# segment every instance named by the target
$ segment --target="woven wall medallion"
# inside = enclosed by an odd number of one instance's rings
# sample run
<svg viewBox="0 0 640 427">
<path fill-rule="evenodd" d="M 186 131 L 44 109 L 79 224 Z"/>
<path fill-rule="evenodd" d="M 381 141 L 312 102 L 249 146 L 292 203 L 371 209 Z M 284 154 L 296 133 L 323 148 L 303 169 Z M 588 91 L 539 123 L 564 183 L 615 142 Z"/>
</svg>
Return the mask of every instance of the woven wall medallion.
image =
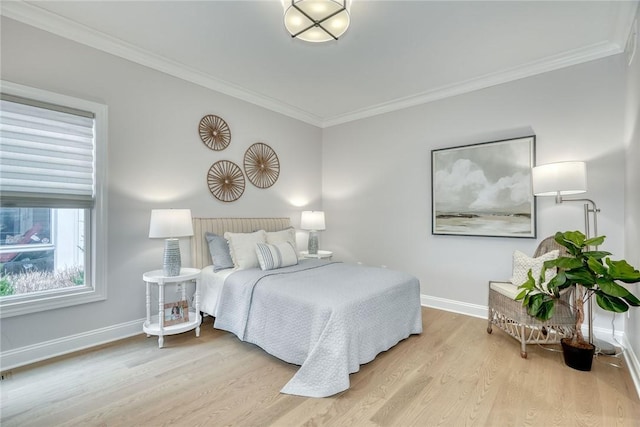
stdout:
<svg viewBox="0 0 640 427">
<path fill-rule="evenodd" d="M 207 183 L 210 191 L 214 197 L 223 202 L 231 202 L 240 198 L 244 192 L 245 186 L 245 178 L 240 168 L 234 163 L 226 160 L 222 160 L 213 164 L 210 168 L 207 175 Z"/>
<path fill-rule="evenodd" d="M 277 180 L 279 176 L 280 166 L 279 160 L 274 150 L 266 144 L 258 142 L 250 146 L 245 153 L 244 160 L 244 170 L 247 177 L 252 184 L 259 188 L 267 188 L 273 185 Z"/>
<path fill-rule="evenodd" d="M 213 150 L 218 151 L 224 150 L 230 143 L 231 139 L 231 132 L 226 122 L 220 117 L 213 115 L 207 115 L 202 118 L 199 124 L 199 135 L 204 144 Z"/>
</svg>

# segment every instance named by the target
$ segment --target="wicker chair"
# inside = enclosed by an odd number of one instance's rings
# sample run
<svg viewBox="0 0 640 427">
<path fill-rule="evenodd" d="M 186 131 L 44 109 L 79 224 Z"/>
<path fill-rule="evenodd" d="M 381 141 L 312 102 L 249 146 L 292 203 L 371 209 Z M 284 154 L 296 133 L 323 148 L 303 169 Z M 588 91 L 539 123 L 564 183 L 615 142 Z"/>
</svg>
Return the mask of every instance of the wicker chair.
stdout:
<svg viewBox="0 0 640 427">
<path fill-rule="evenodd" d="M 569 288 L 560 297 L 567 304 L 556 304 L 553 317 L 547 321 L 541 321 L 529 315 L 521 302 L 513 300 L 520 290 L 514 285 L 509 282 L 503 282 L 489 281 L 488 323 L 487 331 L 490 335 L 493 324 L 513 337 L 521 343 L 521 350 L 520 354 L 522 358 L 527 358 L 526 344 L 554 344 L 559 343 L 561 338 L 572 336 L 575 326 L 575 316 L 571 307 L 573 294 Z M 538 257 L 552 250 L 558 249 L 561 256 L 566 253 L 566 249 L 558 244 L 552 236 L 545 239 L 541 242 L 535 252 L 534 257 Z"/>
</svg>

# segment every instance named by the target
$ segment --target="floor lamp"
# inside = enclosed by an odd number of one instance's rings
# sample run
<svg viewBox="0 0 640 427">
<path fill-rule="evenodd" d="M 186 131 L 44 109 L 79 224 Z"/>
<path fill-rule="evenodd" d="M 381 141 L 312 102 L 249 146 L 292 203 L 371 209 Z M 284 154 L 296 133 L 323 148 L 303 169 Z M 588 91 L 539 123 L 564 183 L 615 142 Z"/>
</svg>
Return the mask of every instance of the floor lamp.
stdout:
<svg viewBox="0 0 640 427">
<path fill-rule="evenodd" d="M 589 238 L 598 236 L 597 223 L 597 216 L 600 210 L 593 200 L 584 198 L 567 198 L 563 196 L 580 194 L 587 191 L 586 163 L 582 162 L 568 161 L 535 166 L 532 171 L 533 196 L 554 196 L 557 204 L 565 202 L 582 202 L 584 207 L 585 236 Z M 595 338 L 593 332 L 593 306 L 592 299 L 589 299 L 588 320 L 589 342 L 596 345 L 600 353 L 607 354 L 615 354 L 615 348 L 609 343 Z M 593 224 L 593 235 L 591 231 L 591 224 Z"/>
</svg>

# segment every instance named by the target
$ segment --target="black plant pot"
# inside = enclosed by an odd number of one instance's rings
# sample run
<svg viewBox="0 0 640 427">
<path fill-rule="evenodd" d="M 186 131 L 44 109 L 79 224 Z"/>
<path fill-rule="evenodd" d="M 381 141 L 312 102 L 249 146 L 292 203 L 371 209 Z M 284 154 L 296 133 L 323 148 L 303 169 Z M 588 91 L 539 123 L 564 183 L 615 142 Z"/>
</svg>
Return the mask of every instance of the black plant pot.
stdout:
<svg viewBox="0 0 640 427">
<path fill-rule="evenodd" d="M 574 369 L 584 371 L 590 371 L 592 366 L 593 357 L 595 352 L 595 346 L 590 345 L 590 348 L 583 348 L 574 346 L 570 344 L 571 340 L 567 338 L 563 338 L 561 342 L 565 364 Z"/>
</svg>

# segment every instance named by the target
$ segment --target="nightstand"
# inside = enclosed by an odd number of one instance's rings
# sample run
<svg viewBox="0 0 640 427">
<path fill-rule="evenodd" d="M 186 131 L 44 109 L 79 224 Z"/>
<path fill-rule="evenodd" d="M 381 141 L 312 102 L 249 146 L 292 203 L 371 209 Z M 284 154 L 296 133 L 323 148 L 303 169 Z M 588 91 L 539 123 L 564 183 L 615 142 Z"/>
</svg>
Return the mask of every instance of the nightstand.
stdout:
<svg viewBox="0 0 640 427">
<path fill-rule="evenodd" d="M 196 337 L 199 337 L 200 331 L 201 316 L 199 306 L 199 286 L 201 269 L 193 268 L 181 268 L 179 276 L 163 276 L 163 270 L 156 270 L 144 273 L 143 276 L 146 286 L 146 320 L 143 325 L 143 330 L 148 336 L 157 335 L 159 348 L 163 348 L 164 338 L 165 335 L 171 335 L 180 333 L 195 329 L 196 333 Z M 181 284 L 182 289 L 181 300 L 187 302 L 186 293 L 186 283 L 194 281 L 196 285 L 194 299 L 194 307 L 188 308 L 186 313 L 181 312 L 177 320 L 171 320 L 171 311 L 172 307 L 165 307 L 165 292 L 164 288 L 166 284 Z M 151 316 L 151 306 L 150 289 L 152 284 L 158 285 L 158 315 Z M 188 314 L 188 320 L 180 320 Z M 165 310 L 169 311 L 168 316 Z"/>
<path fill-rule="evenodd" d="M 330 260 L 332 258 L 333 252 L 331 251 L 322 250 L 318 250 L 316 254 L 309 254 L 308 251 L 301 251 L 300 253 L 302 258 L 313 259 L 326 259 Z"/>
</svg>

